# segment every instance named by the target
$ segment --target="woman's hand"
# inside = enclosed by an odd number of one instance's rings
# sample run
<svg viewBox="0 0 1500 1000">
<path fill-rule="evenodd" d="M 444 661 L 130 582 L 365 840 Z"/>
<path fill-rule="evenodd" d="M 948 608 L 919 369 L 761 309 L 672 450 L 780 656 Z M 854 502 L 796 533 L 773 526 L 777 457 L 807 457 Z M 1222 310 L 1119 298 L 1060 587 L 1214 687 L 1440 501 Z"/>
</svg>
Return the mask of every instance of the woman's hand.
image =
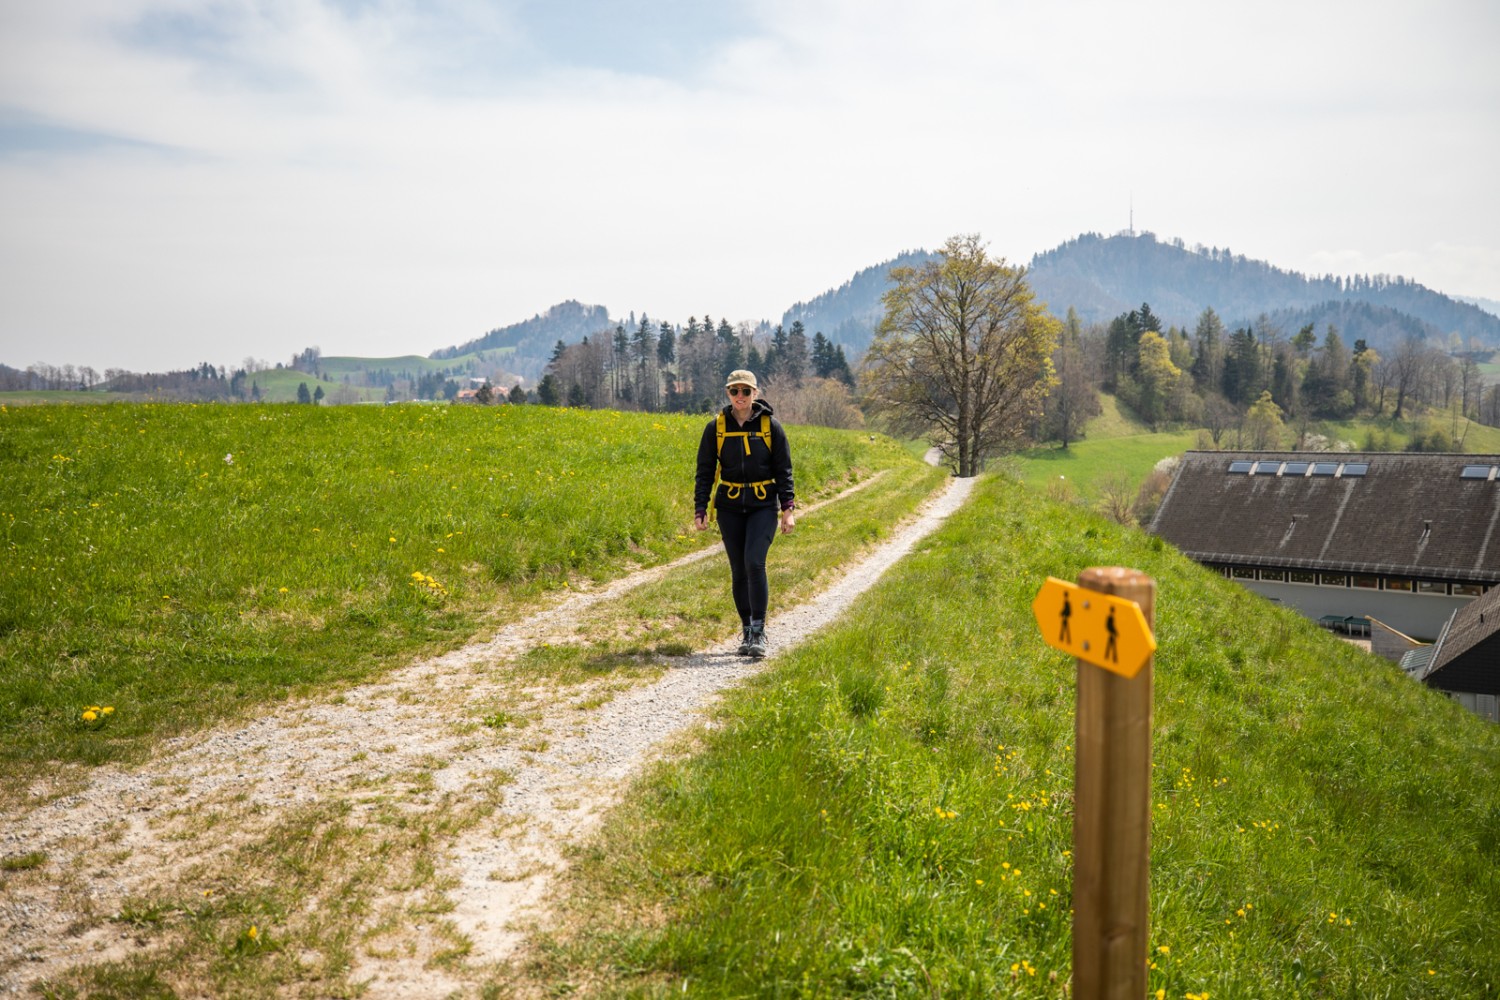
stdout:
<svg viewBox="0 0 1500 1000">
<path fill-rule="evenodd" d="M 696 513 L 694 519 L 694 528 L 698 531 L 702 531 L 706 529 L 707 525 L 707 517 L 706 512 L 702 513 Z"/>
<path fill-rule="evenodd" d="M 786 509 L 781 512 L 780 521 L 780 530 L 782 534 L 788 534 L 792 532 L 795 526 L 795 515 L 793 509 Z"/>
</svg>

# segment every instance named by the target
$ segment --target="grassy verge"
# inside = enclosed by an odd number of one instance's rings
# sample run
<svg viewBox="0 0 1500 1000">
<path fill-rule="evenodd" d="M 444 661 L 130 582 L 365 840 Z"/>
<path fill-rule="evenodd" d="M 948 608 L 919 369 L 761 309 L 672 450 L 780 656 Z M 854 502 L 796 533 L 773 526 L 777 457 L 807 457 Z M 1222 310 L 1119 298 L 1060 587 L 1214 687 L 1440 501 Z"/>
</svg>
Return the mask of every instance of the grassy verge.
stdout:
<svg viewBox="0 0 1500 1000">
<path fill-rule="evenodd" d="M 1087 564 L 1137 565 L 1159 581 L 1153 800 L 1150 990 L 1158 997 L 1492 997 L 1500 986 L 1500 882 L 1500 733 L 1381 662 L 1186 561 L 1148 538 L 1004 481 L 989 480 L 967 508 L 860 602 L 845 623 L 777 661 L 776 669 L 732 698 L 698 755 L 658 768 L 578 861 L 565 925 L 538 948 L 521 981 L 497 981 L 495 989 L 628 996 L 1066 996 L 1069 971 L 1073 661 L 1041 644 L 1028 604 L 1046 573 L 1070 579 Z"/>
<path fill-rule="evenodd" d="M 313 686 L 357 682 L 421 653 L 454 646 L 490 623 L 519 615 L 572 580 L 613 578 L 636 566 L 661 562 L 708 543 L 690 532 L 692 463 L 703 419 L 539 408 L 115 405 L 0 409 L 0 551 L 0 766 L 8 771 L 7 793 L 20 794 L 29 777 L 62 763 L 94 763 L 138 754 L 156 738 L 238 714 Z M 916 465 L 894 441 L 844 432 L 797 427 L 793 436 L 800 494 L 809 501 L 884 469 Z"/>
</svg>

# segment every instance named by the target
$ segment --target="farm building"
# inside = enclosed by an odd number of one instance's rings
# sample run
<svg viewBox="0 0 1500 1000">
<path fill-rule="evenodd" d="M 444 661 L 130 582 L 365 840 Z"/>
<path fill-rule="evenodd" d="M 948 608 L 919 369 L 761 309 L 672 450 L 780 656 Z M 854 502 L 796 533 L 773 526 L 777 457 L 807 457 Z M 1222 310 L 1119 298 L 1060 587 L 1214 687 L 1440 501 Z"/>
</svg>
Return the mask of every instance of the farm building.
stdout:
<svg viewBox="0 0 1500 1000">
<path fill-rule="evenodd" d="M 1190 557 L 1272 600 L 1292 606 L 1311 619 L 1368 633 L 1371 618 L 1423 641 L 1436 638 L 1454 613 L 1500 583 L 1500 455 L 1389 453 L 1189 452 L 1185 455 L 1149 529 Z"/>
<path fill-rule="evenodd" d="M 1431 687 L 1445 692 L 1475 713 L 1500 723 L 1500 587 L 1492 587 L 1486 594 L 1456 611 L 1445 626 L 1434 645 L 1409 652 L 1401 661 L 1402 667 L 1412 676 Z"/>
</svg>

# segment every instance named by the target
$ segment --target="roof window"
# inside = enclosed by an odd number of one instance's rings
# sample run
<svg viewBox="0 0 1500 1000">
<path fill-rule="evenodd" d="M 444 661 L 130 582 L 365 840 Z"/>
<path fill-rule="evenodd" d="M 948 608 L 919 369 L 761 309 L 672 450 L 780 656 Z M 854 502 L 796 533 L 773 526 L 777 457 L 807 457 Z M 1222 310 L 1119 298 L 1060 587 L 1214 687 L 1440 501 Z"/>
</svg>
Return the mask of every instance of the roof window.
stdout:
<svg viewBox="0 0 1500 1000">
<path fill-rule="evenodd" d="M 1333 476 L 1339 467 L 1337 462 L 1317 462 L 1313 464 L 1311 474 L 1314 476 Z"/>
<path fill-rule="evenodd" d="M 1366 475 L 1369 467 L 1369 463 L 1346 463 L 1341 474 L 1345 477 L 1361 477 Z"/>
<path fill-rule="evenodd" d="M 1249 461 L 1232 461 L 1228 468 L 1228 473 L 1235 473 L 1248 474 L 1256 463 Z"/>
<path fill-rule="evenodd" d="M 1256 465 L 1252 473 L 1254 475 L 1277 475 L 1282 466 L 1282 462 L 1272 461 L 1259 461 Z"/>
<path fill-rule="evenodd" d="M 1488 480 L 1494 477 L 1492 475 L 1494 467 L 1482 465 L 1470 465 L 1464 466 L 1460 474 L 1460 479 Z"/>
<path fill-rule="evenodd" d="M 1305 476 L 1311 463 L 1303 461 L 1286 462 L 1281 472 L 1283 476 Z"/>
</svg>

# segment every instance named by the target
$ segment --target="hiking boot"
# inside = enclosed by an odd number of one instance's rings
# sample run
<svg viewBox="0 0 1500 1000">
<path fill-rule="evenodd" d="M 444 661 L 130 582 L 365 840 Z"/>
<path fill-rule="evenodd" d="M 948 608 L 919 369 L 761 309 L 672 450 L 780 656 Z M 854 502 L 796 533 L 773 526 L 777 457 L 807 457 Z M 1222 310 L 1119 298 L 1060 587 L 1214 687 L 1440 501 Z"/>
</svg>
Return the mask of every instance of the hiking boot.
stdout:
<svg viewBox="0 0 1500 1000">
<path fill-rule="evenodd" d="M 737 650 L 737 655 L 744 656 L 751 656 L 751 628 L 748 624 L 742 627 L 742 638 L 739 646 Z"/>
<path fill-rule="evenodd" d="M 748 631 L 747 655 L 752 659 L 758 660 L 764 658 L 767 654 L 767 642 L 764 627 L 752 624 Z"/>
</svg>

